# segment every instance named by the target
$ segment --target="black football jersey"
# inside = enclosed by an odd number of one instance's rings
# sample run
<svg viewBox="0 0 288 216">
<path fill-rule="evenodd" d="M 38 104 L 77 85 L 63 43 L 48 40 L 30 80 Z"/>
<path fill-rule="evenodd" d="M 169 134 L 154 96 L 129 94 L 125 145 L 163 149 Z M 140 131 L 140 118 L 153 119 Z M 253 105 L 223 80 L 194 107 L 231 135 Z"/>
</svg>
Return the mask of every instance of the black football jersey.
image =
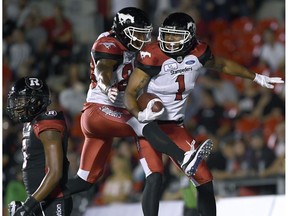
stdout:
<svg viewBox="0 0 288 216">
<path fill-rule="evenodd" d="M 34 193 L 41 183 L 45 175 L 47 170 L 45 164 L 45 154 L 43 145 L 39 137 L 40 133 L 46 130 L 55 130 L 61 132 L 62 136 L 63 160 L 63 173 L 62 178 L 59 184 L 50 195 L 52 199 L 53 198 L 58 197 L 63 197 L 62 190 L 68 179 L 68 174 L 69 162 L 66 156 L 67 151 L 68 139 L 68 135 L 67 128 L 63 112 L 48 111 L 39 115 L 30 123 L 25 123 L 23 129 L 22 147 L 23 157 L 23 164 L 22 168 L 23 172 L 23 180 L 27 191 L 29 195 Z"/>
</svg>

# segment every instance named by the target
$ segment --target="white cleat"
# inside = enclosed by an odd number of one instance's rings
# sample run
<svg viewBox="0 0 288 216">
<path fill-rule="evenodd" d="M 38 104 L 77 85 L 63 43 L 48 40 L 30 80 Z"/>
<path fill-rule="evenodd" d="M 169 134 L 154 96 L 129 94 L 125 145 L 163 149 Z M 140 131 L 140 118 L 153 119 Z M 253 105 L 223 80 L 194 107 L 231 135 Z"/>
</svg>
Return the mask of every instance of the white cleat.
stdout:
<svg viewBox="0 0 288 216">
<path fill-rule="evenodd" d="M 182 170 L 184 171 L 186 175 L 190 177 L 190 176 L 195 175 L 196 171 L 197 171 L 198 167 L 202 160 L 207 158 L 211 152 L 213 145 L 213 144 L 212 140 L 208 139 L 206 141 L 199 145 L 197 149 L 194 149 L 194 144 L 192 141 L 191 150 L 186 152 L 185 151 L 183 162 L 181 166 Z"/>
</svg>

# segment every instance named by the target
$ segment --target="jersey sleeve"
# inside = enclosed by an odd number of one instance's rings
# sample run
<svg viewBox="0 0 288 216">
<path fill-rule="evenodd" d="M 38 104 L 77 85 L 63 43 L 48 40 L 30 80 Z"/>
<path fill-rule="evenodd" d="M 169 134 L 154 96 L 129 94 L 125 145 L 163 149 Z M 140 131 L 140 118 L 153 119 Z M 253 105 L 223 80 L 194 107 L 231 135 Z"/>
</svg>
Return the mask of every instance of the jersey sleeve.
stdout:
<svg viewBox="0 0 288 216">
<path fill-rule="evenodd" d="M 158 49 L 159 49 L 158 45 L 154 44 L 150 44 L 152 45 L 148 45 L 143 48 L 142 51 L 138 52 L 135 62 L 135 67 L 139 68 L 150 76 L 154 76 L 158 74 L 161 70 L 162 64 L 161 59 L 162 53 L 160 53 Z"/>
<path fill-rule="evenodd" d="M 205 43 L 203 42 L 199 42 L 199 43 L 195 48 L 194 50 L 193 48 L 192 54 L 198 57 L 199 60 L 202 65 L 206 65 L 204 64 L 209 60 L 213 59 L 214 57 L 209 46 Z"/>
<path fill-rule="evenodd" d="M 95 63 L 100 59 L 110 59 L 115 60 L 120 63 L 123 61 L 123 47 L 115 38 L 107 36 L 108 37 L 101 37 L 100 39 L 96 40 L 92 47 L 91 52 L 91 54 Z"/>
<path fill-rule="evenodd" d="M 65 133 L 66 129 L 66 125 L 64 117 L 62 112 L 58 113 L 55 111 L 47 111 L 47 112 L 36 119 L 36 121 L 33 125 L 34 132 L 37 137 L 39 138 L 39 134 L 44 131 L 51 130 L 59 131 L 62 135 Z"/>
</svg>

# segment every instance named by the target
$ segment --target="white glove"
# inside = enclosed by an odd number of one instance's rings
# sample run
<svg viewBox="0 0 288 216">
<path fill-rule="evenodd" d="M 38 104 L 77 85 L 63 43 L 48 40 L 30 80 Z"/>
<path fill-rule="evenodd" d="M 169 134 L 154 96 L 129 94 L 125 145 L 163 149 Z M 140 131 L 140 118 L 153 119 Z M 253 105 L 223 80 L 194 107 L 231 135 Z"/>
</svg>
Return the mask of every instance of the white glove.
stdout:
<svg viewBox="0 0 288 216">
<path fill-rule="evenodd" d="M 164 112 L 164 107 L 158 112 L 154 112 L 153 113 L 152 108 L 155 102 L 159 101 L 162 102 L 160 99 L 156 98 L 155 98 L 148 102 L 147 106 L 144 110 L 139 112 L 138 115 L 138 121 L 144 123 L 152 121 L 156 119 L 161 116 Z"/>
<path fill-rule="evenodd" d="M 105 91 L 110 101 L 114 103 L 117 97 L 119 91 L 118 91 L 117 87 L 110 87 L 105 90 Z"/>
<path fill-rule="evenodd" d="M 9 216 L 13 216 L 18 208 L 22 206 L 23 204 L 23 202 L 19 201 L 11 201 L 8 205 Z"/>
<path fill-rule="evenodd" d="M 268 89 L 273 89 L 274 87 L 274 85 L 272 84 L 279 83 L 284 83 L 284 82 L 281 77 L 269 77 L 264 75 L 258 74 L 256 72 L 255 76 L 256 75 L 253 81 L 257 83 L 263 87 L 270 88 Z"/>
</svg>

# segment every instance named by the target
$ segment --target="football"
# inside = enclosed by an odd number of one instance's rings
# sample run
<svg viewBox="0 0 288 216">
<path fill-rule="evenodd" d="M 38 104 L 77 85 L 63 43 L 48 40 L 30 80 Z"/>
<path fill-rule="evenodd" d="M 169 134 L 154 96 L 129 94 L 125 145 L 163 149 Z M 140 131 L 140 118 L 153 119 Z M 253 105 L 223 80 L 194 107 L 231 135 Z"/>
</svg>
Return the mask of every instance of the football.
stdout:
<svg viewBox="0 0 288 216">
<path fill-rule="evenodd" d="M 145 92 L 143 93 L 137 98 L 137 102 L 138 106 L 141 111 L 145 109 L 146 108 L 149 101 L 156 98 L 160 99 L 157 95 L 152 93 Z M 162 102 L 158 101 L 156 101 L 153 106 L 152 109 L 153 112 L 159 112 L 163 107 L 163 106 Z"/>
</svg>

